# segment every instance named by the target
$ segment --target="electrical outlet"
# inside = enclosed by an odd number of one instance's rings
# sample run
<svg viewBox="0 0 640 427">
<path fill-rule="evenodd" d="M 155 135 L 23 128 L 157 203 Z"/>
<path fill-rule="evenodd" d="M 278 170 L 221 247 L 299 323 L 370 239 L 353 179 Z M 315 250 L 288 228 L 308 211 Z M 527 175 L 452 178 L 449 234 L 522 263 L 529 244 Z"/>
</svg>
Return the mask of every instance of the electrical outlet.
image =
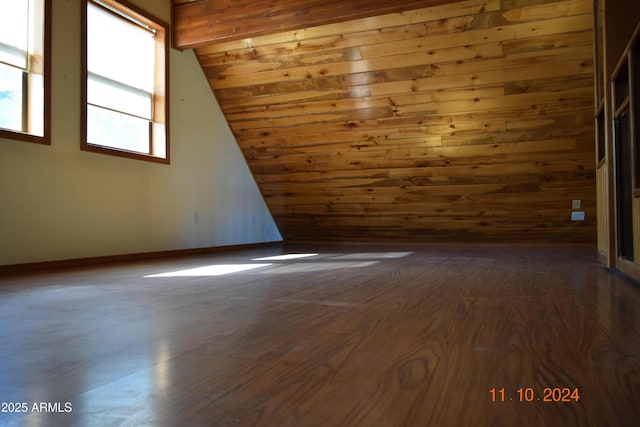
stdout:
<svg viewBox="0 0 640 427">
<path fill-rule="evenodd" d="M 578 211 L 580 212 L 572 212 L 571 215 L 571 221 L 584 221 L 585 219 L 585 212 L 584 212 Z"/>
<path fill-rule="evenodd" d="M 194 211 L 193 214 L 193 221 L 195 225 L 198 225 L 199 223 L 199 213 L 198 211 Z"/>
<path fill-rule="evenodd" d="M 572 200 L 572 209 L 580 209 L 581 207 L 581 200 Z"/>
</svg>

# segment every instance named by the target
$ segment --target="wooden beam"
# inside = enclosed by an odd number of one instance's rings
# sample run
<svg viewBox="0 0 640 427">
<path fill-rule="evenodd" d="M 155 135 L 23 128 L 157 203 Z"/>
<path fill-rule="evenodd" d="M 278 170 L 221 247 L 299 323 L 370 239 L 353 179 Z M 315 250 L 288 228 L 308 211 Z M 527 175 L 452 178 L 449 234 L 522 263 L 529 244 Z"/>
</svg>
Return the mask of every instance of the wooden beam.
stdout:
<svg viewBox="0 0 640 427">
<path fill-rule="evenodd" d="M 174 0 L 173 9 L 173 39 L 174 47 L 182 49 L 197 47 L 206 43 L 244 39 L 258 36 L 363 18 L 423 8 L 451 2 L 451 0 L 407 0 L 400 2 L 391 0 L 203 0 L 186 3 Z"/>
</svg>

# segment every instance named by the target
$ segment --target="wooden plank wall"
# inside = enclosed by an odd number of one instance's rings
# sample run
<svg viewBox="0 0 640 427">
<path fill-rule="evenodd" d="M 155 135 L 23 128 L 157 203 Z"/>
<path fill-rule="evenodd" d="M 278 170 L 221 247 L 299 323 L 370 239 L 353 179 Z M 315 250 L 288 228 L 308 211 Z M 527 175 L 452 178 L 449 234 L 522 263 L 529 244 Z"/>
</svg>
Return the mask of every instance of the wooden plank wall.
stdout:
<svg viewBox="0 0 640 427">
<path fill-rule="evenodd" d="M 472 0 L 235 41 L 212 43 L 196 48 L 196 54 L 285 240 L 327 240 L 397 239 L 421 241 L 459 241 L 596 242 L 596 210 L 593 99 L 592 5 L 590 0 Z M 571 199 L 581 199 L 588 219 L 584 222 L 570 222 Z"/>
</svg>

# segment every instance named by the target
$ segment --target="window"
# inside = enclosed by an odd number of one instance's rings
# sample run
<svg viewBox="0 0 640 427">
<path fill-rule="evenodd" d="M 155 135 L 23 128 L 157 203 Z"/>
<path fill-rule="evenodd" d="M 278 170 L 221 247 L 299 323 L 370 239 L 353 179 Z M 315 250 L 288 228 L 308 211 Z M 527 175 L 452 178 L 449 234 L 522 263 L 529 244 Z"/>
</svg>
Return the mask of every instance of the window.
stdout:
<svg viewBox="0 0 640 427">
<path fill-rule="evenodd" d="M 83 0 L 84 43 L 83 50 L 83 115 L 82 146 L 83 150 L 169 163 L 168 139 L 168 93 L 167 89 L 168 75 L 168 36 L 167 25 L 130 5 L 122 1 L 108 0 Z"/>
<path fill-rule="evenodd" d="M 9 1 L 0 1 L 0 15 L 2 19 L 0 26 L 0 136 L 15 139 L 46 144 L 50 143 L 49 121 L 50 113 L 50 41 L 51 15 L 50 11 L 51 1 L 41 0 L 13 0 Z"/>
</svg>

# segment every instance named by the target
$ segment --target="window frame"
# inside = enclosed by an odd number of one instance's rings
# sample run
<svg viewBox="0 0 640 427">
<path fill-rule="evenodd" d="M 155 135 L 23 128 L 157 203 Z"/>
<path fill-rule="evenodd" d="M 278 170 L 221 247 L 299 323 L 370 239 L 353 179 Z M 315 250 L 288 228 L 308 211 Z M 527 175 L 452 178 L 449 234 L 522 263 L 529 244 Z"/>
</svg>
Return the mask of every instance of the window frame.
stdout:
<svg viewBox="0 0 640 427">
<path fill-rule="evenodd" d="M 37 135 L 22 131 L 0 128 L 0 138 L 10 139 L 46 145 L 51 145 L 51 67 L 52 23 L 52 0 L 42 0 L 43 12 L 42 20 L 43 24 L 42 33 L 42 47 L 43 87 L 43 135 Z M 31 73 L 29 66 L 27 69 L 29 74 Z M 27 111 L 31 106 L 27 106 Z"/>
<path fill-rule="evenodd" d="M 169 89 L 169 62 L 170 48 L 169 39 L 170 29 L 167 23 L 151 14 L 124 0 L 99 0 L 105 4 L 114 8 L 156 30 L 157 34 L 155 40 L 155 58 L 162 64 L 154 66 L 154 71 L 153 116 L 150 122 L 153 128 L 165 128 L 162 132 L 164 136 L 161 141 L 155 142 L 153 135 L 149 144 L 164 144 L 164 157 L 154 155 L 152 147 L 149 154 L 100 145 L 92 144 L 88 141 L 87 128 L 88 111 L 87 92 L 88 71 L 87 62 L 88 58 L 87 15 L 87 9 L 89 3 L 102 7 L 99 3 L 93 0 L 81 0 L 82 45 L 81 60 L 82 67 L 81 90 L 81 150 L 85 151 L 166 164 L 170 164 Z"/>
<path fill-rule="evenodd" d="M 630 43 L 628 55 L 629 66 L 630 94 L 630 106 L 632 134 L 632 169 L 634 198 L 640 198 L 640 23 Z"/>
</svg>

